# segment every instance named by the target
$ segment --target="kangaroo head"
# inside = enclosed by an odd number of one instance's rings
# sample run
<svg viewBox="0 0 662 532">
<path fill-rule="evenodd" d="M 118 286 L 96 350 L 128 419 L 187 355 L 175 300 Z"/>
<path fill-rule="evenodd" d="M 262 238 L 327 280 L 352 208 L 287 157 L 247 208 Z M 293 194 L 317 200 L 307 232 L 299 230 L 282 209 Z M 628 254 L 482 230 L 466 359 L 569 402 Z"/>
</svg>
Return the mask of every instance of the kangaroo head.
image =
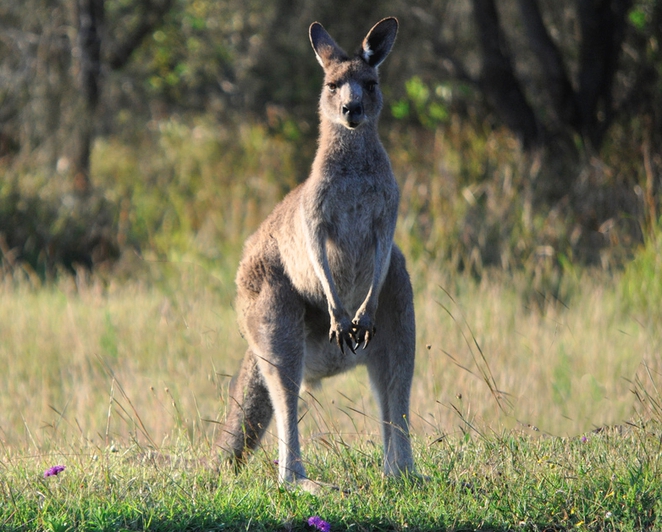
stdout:
<svg viewBox="0 0 662 532">
<path fill-rule="evenodd" d="M 318 61 L 322 65 L 325 74 L 324 87 L 320 102 L 320 112 L 324 118 L 352 130 L 367 122 L 376 121 L 382 108 L 382 95 L 378 85 L 378 68 L 390 52 L 396 38 L 398 27 L 397 19 L 390 17 L 379 22 L 369 31 L 356 55 L 350 58 L 336 43 L 320 23 L 315 22 L 309 27 L 310 40 Z"/>
</svg>

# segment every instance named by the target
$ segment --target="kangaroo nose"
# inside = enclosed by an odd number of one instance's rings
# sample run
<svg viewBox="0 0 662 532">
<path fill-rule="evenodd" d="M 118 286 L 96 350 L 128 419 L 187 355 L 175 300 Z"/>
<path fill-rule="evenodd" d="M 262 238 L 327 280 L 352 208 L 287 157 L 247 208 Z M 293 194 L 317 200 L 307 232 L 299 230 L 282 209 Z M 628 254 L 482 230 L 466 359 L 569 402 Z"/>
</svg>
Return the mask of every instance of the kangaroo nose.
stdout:
<svg viewBox="0 0 662 532">
<path fill-rule="evenodd" d="M 342 110 L 344 116 L 351 120 L 356 118 L 360 118 L 363 113 L 363 110 L 361 102 L 352 102 L 343 105 Z"/>
</svg>

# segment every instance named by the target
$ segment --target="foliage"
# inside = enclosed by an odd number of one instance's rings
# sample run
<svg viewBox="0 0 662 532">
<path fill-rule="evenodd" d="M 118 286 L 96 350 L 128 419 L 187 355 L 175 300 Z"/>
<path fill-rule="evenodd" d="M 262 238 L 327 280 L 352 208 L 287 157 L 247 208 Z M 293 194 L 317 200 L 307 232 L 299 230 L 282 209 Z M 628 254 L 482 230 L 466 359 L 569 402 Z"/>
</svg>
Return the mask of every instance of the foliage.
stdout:
<svg viewBox="0 0 662 532">
<path fill-rule="evenodd" d="M 95 264 L 100 268 L 117 259 L 119 254 L 113 229 L 116 225 L 115 206 L 99 193 L 85 198 L 78 197 L 70 191 L 63 195 L 59 188 L 49 190 L 40 176 L 24 176 L 21 184 L 14 178 L 0 182 L 0 267 L 0 272 L 7 273 L 15 268 L 28 270 L 42 279 L 51 275 L 63 267 L 72 273 L 77 266 L 90 267 Z M 34 187 L 43 187 L 40 192 L 35 191 Z"/>
<path fill-rule="evenodd" d="M 153 133 L 137 148 L 111 142 L 99 143 L 93 155 L 94 167 L 103 188 L 114 191 L 116 200 L 124 206 L 120 240 L 161 258 L 180 256 L 187 253 L 204 261 L 216 259 L 225 249 L 236 249 L 291 186 L 295 185 L 292 163 L 293 145 L 277 137 L 270 136 L 264 126 L 246 125 L 236 128 L 220 128 L 201 121 L 191 125 L 172 119 L 153 124 Z"/>
<path fill-rule="evenodd" d="M 622 298 L 625 309 L 635 315 L 641 320 L 648 323 L 659 323 L 662 318 L 662 309 L 659 304 L 662 299 L 662 261 L 662 227 L 658 224 L 647 240 L 646 244 L 640 248 L 634 258 L 626 267 L 621 283 Z"/>
<path fill-rule="evenodd" d="M 432 92 L 427 84 L 422 81 L 420 77 L 416 76 L 405 82 L 407 98 L 398 100 L 391 105 L 391 111 L 394 118 L 402 120 L 408 118 L 413 114 L 418 122 L 426 128 L 433 130 L 441 123 L 448 121 L 450 117 L 446 102 L 452 101 L 452 88 L 447 84 L 438 84 Z"/>
<path fill-rule="evenodd" d="M 77 197 L 63 174 L 49 179 L 38 176 L 7 179 L 1 184 L 0 225 L 14 259 L 24 261 L 42 275 L 57 264 L 92 266 L 117 256 L 117 249 L 162 258 L 187 258 L 206 262 L 238 248 L 286 192 L 295 186 L 302 171 L 302 139 L 283 128 L 256 123 L 222 127 L 207 119 L 187 120 L 175 117 L 149 123 L 148 129 L 130 144 L 118 137 L 98 140 L 91 156 L 97 187 L 91 197 Z M 564 200 L 552 206 L 536 201 L 535 188 L 542 174 L 556 171 L 555 162 L 525 153 L 507 130 L 490 130 L 486 123 L 462 121 L 451 117 L 431 130 L 404 123 L 385 131 L 385 139 L 401 189 L 401 216 L 396 239 L 408 256 L 482 274 L 485 267 L 527 271 L 542 292 L 553 291 L 565 269 L 575 264 L 597 264 L 606 270 L 624 265 L 640 238 L 643 219 L 656 209 L 657 199 L 641 165 L 631 160 L 638 156 L 637 142 L 646 132 L 616 128 L 606 144 L 613 147 L 605 159 L 590 159 L 575 187 Z M 624 176 L 635 176 L 644 187 L 627 188 Z M 425 84 L 417 82 L 415 92 L 421 102 Z"/>
</svg>

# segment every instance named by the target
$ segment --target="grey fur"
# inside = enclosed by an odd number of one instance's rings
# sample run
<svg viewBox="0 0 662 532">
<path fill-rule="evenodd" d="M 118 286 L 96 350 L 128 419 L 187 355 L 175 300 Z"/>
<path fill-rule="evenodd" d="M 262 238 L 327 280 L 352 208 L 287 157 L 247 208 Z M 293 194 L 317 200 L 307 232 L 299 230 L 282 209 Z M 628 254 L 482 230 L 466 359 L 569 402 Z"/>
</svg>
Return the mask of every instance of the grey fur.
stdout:
<svg viewBox="0 0 662 532">
<path fill-rule="evenodd" d="M 320 102 L 320 141 L 309 179 L 290 192 L 246 242 L 236 281 L 238 290 L 236 304 L 240 328 L 249 345 L 240 370 L 230 389 L 231 403 L 220 447 L 238 463 L 244 462 L 247 452 L 255 448 L 274 413 L 279 441 L 279 480 L 312 489 L 301 460 L 297 422 L 298 399 L 302 384 L 315 387 L 319 380 L 365 364 L 381 411 L 385 474 L 396 475 L 414 470 L 408 427 L 410 389 L 414 367 L 415 325 L 412 290 L 403 255 L 393 242 L 398 207 L 399 193 L 390 162 L 377 134 L 377 122 L 383 104 L 376 67 L 386 58 L 395 40 L 398 24 L 395 18 L 387 18 L 373 26 L 355 57 L 349 57 L 317 22 L 310 26 L 310 41 L 326 76 Z"/>
</svg>

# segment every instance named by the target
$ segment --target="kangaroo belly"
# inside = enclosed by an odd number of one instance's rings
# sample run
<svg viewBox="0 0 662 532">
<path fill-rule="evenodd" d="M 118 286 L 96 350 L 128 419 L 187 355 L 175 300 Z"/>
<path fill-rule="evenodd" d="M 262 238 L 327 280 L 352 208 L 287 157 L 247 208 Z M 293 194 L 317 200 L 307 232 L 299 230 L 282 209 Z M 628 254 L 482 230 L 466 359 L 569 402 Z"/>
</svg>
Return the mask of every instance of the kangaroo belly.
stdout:
<svg viewBox="0 0 662 532">
<path fill-rule="evenodd" d="M 323 203 L 322 209 L 328 229 L 326 244 L 326 253 L 331 274 L 340 298 L 346 310 L 353 315 L 367 295 L 374 276 L 375 258 L 375 219 L 377 207 L 382 202 L 376 201 L 370 206 L 363 200 L 371 194 L 373 201 L 377 197 L 369 184 L 373 180 L 367 176 L 351 174 L 337 184 L 343 185 L 340 193 L 330 193 Z"/>
<path fill-rule="evenodd" d="M 332 278 L 341 301 L 347 312 L 353 315 L 367 296 L 372 281 L 374 270 L 374 247 L 359 243 L 354 248 L 339 247 L 330 241 L 327 246 L 327 255 Z M 328 303 L 320 280 L 306 249 L 302 247 L 298 253 L 292 254 L 284 260 L 287 272 L 295 288 L 309 302 L 326 310 Z"/>
</svg>

